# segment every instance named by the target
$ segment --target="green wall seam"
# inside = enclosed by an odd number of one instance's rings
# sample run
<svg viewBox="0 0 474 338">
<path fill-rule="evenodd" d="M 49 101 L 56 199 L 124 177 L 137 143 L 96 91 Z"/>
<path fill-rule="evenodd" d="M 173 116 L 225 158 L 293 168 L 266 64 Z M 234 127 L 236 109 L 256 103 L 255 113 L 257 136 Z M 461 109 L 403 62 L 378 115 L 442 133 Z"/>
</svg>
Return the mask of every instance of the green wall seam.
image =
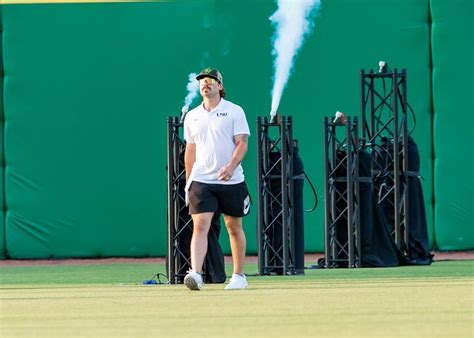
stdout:
<svg viewBox="0 0 474 338">
<path fill-rule="evenodd" d="M 428 6 L 427 8 L 428 12 L 429 46 L 429 56 L 430 78 L 430 106 L 431 114 L 430 127 L 432 131 L 431 136 L 431 160 L 432 164 L 431 169 L 431 183 L 432 187 L 431 194 L 431 203 L 432 205 L 431 216 L 433 224 L 433 230 L 432 237 L 433 249 L 437 249 L 437 245 L 436 238 L 434 230 L 436 226 L 435 211 L 435 204 L 436 200 L 435 191 L 435 176 L 434 172 L 435 150 L 434 127 L 434 104 L 433 81 L 433 61 L 432 28 L 433 22 L 431 12 L 431 1 L 428 1 Z"/>
<path fill-rule="evenodd" d="M 474 167 L 473 163 L 474 145 L 472 141 L 472 132 L 469 128 L 472 124 L 472 112 L 474 108 L 474 103 L 472 94 L 474 86 L 472 74 L 474 69 L 472 47 L 474 36 L 472 16 L 474 9 L 474 2 L 470 0 L 455 0 L 451 1 L 437 0 L 430 0 L 432 23 L 432 55 L 433 59 L 432 82 L 432 97 L 434 104 L 433 138 L 435 147 L 434 152 L 435 156 L 434 160 L 435 222 L 436 246 L 438 250 L 472 250 L 474 246 L 474 234 L 472 227 L 474 197 L 474 188 L 472 172 Z"/>
<path fill-rule="evenodd" d="M 2 84 L 0 92 L 0 120 L 2 131 L 1 136 L 2 138 L 0 154 L 1 158 L 2 174 L 1 180 L 2 184 L 1 188 L 2 200 L 1 206 L 2 214 L 2 223 L 1 227 L 2 235 L 2 246 L 0 252 L 0 259 L 5 258 L 6 254 L 6 205 L 5 182 L 5 130 L 4 101 L 4 91 L 5 85 L 4 81 L 5 77 L 4 74 L 3 51 L 3 10 L 0 5 L 0 76 L 0 80 Z"/>
</svg>

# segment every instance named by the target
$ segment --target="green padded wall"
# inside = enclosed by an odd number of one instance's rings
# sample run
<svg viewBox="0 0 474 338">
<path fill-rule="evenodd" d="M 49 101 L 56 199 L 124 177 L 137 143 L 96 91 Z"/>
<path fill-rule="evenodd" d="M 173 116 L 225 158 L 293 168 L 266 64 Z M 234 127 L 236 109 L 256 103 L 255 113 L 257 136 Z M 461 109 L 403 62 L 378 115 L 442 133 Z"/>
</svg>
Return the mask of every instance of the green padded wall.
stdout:
<svg viewBox="0 0 474 338">
<path fill-rule="evenodd" d="M 199 26 L 202 18 L 194 15 L 196 11 L 206 10 L 205 3 L 194 9 L 192 5 L 166 4 L 102 4 L 5 6 L 5 66 L 10 76 L 5 89 L 8 100 L 5 105 L 7 161 L 6 177 L 7 211 L 7 249 L 10 257 L 139 256 L 164 254 L 166 247 L 166 183 L 165 166 L 166 114 L 173 114 L 180 109 L 186 73 L 199 67 L 199 61 L 191 63 L 189 56 L 194 50 L 188 39 L 189 32 L 175 22 L 186 22 L 191 26 Z M 199 43 L 203 30 L 196 29 L 192 36 L 194 43 Z"/>
<path fill-rule="evenodd" d="M 273 31 L 268 18 L 276 9 L 274 1 L 184 1 L 153 3 L 4 5 L 4 63 L 8 78 L 5 86 L 6 178 L 6 248 L 11 258 L 163 255 L 166 251 L 166 115 L 178 115 L 183 102 L 188 74 L 208 65 L 219 67 L 223 73 L 229 99 L 241 105 L 246 112 L 253 134 L 248 155 L 244 163 L 250 190 L 255 193 L 256 152 L 255 125 L 256 116 L 269 114 L 272 71 L 271 38 Z M 423 182 L 430 232 L 433 234 L 431 166 L 432 155 L 428 0 L 326 0 L 316 18 L 314 32 L 309 35 L 296 60 L 293 74 L 283 95 L 279 112 L 294 117 L 294 135 L 299 139 L 301 154 L 308 174 L 315 184 L 319 194 L 319 208 L 305 217 L 305 248 L 313 252 L 323 250 L 323 221 L 322 117 L 341 110 L 351 115 L 359 115 L 359 69 L 376 68 L 379 60 L 386 60 L 391 67 L 406 68 L 408 72 L 408 99 L 417 114 L 417 128 L 414 135 L 420 149 L 422 175 L 428 179 Z M 245 221 L 249 253 L 256 252 L 255 231 L 256 206 Z M 310 207 L 313 201 L 310 189 L 305 187 L 305 206 Z M 230 252 L 224 230 L 222 241 L 225 251 Z"/>
<path fill-rule="evenodd" d="M 435 159 L 434 163 L 435 215 L 435 235 L 437 247 L 441 250 L 451 250 L 474 249 L 474 241 L 473 212 L 474 206 L 473 199 L 474 189 L 473 160 L 474 154 L 473 139 L 474 89 L 473 85 L 474 69 L 473 53 L 474 33 L 474 2 L 470 0 L 455 0 L 451 1 L 431 0 L 432 32 L 433 76 L 434 132 L 434 143 Z"/>
</svg>

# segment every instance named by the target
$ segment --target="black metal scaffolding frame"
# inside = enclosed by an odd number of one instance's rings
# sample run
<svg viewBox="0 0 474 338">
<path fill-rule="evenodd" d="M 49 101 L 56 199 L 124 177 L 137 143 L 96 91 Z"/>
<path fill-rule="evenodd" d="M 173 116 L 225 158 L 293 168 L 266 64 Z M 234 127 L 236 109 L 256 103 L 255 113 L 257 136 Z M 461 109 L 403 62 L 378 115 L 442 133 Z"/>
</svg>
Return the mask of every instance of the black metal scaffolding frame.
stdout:
<svg viewBox="0 0 474 338">
<path fill-rule="evenodd" d="M 379 196 L 378 204 L 388 204 L 393 210 L 393 226 L 392 235 L 398 247 L 404 255 L 408 255 L 409 232 L 408 227 L 408 141 L 407 118 L 407 76 L 405 68 L 398 72 L 396 68 L 392 71 L 386 71 L 382 73 L 375 73 L 371 69 L 368 74 L 362 69 L 360 74 L 361 106 L 361 135 L 365 140 L 366 146 L 370 147 L 372 155 L 371 168 L 371 176 L 375 192 Z M 387 94 L 386 80 L 392 82 Z"/>
<path fill-rule="evenodd" d="M 293 189 L 293 147 L 292 120 L 291 116 L 280 116 L 275 123 L 266 118 L 257 117 L 257 178 L 258 199 L 257 205 L 258 209 L 257 226 L 258 266 L 260 275 L 276 274 L 295 274 L 295 263 L 294 212 Z M 278 135 L 272 140 L 271 131 Z M 280 187 L 275 189 L 275 185 Z"/>
<path fill-rule="evenodd" d="M 351 124 L 349 116 L 344 123 L 333 123 L 324 117 L 325 193 L 326 202 L 325 213 L 325 267 L 345 266 L 352 267 L 361 266 L 362 256 L 360 244 L 360 202 L 359 182 L 369 179 L 383 211 L 386 223 L 392 227 L 392 236 L 401 253 L 408 257 L 409 228 L 408 202 L 408 179 L 407 78 L 405 68 L 400 72 L 395 70 L 376 73 L 371 69 L 368 74 L 362 69 L 360 76 L 360 90 L 361 100 L 360 125 L 361 143 L 357 134 L 357 119 Z M 370 178 L 360 178 L 358 172 L 358 153 L 364 148 L 369 148 L 371 155 L 371 171 Z M 338 232 L 342 223 L 347 225 L 347 236 L 342 238 Z M 344 132 L 336 132 L 339 127 L 346 127 Z"/>
<path fill-rule="evenodd" d="M 360 206 L 359 173 L 359 152 L 358 123 L 357 116 L 352 122 L 349 116 L 346 121 L 339 123 L 333 123 L 326 116 L 323 121 L 324 131 L 324 165 L 325 187 L 325 267 L 329 268 L 336 267 L 347 267 L 352 268 L 361 266 Z"/>
<path fill-rule="evenodd" d="M 170 284 L 176 284 L 185 277 L 183 265 L 190 266 L 190 258 L 184 253 L 190 248 L 182 248 L 180 245 L 179 236 L 185 231 L 192 231 L 192 218 L 182 210 L 186 209 L 184 192 L 185 176 L 185 167 L 184 160 L 185 142 L 180 136 L 180 130 L 183 125 L 178 117 L 170 116 L 167 120 L 167 157 L 168 179 L 168 246 L 167 259 L 168 277 Z"/>
</svg>

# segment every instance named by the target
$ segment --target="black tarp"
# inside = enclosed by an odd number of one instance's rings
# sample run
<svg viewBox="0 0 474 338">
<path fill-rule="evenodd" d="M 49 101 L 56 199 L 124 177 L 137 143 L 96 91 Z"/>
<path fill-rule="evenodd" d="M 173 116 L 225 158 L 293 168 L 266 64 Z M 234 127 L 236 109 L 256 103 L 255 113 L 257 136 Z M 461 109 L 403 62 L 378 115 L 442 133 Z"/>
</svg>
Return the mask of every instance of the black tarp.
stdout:
<svg viewBox="0 0 474 338">
<path fill-rule="evenodd" d="M 384 220 L 383 214 L 375 196 L 371 179 L 371 158 L 370 154 L 364 151 L 359 151 L 359 180 L 360 234 L 360 240 L 361 246 L 360 250 L 361 264 L 364 267 L 387 267 L 398 266 L 403 260 L 402 255 L 398 249 Z M 340 217 L 336 223 L 335 228 L 335 232 L 337 241 L 342 244 L 348 242 L 348 226 L 346 217 Z M 344 251 L 340 250 L 337 255 L 337 259 L 342 261 L 338 263 L 337 267 L 343 268 L 348 267 L 348 256 Z M 336 210 L 341 213 L 347 206 L 344 199 L 339 198 L 336 203 Z M 346 182 L 336 182 L 336 190 L 342 192 L 348 188 Z M 340 166 L 335 173 L 339 177 L 346 177 L 346 166 Z M 338 151 L 336 156 L 341 160 L 345 158 L 347 152 L 343 151 Z M 321 258 L 318 262 L 319 267 L 325 267 L 325 259 Z"/>
<path fill-rule="evenodd" d="M 408 218 L 409 240 L 408 244 L 409 260 L 409 264 L 429 265 L 432 261 L 432 256 L 429 250 L 429 242 L 423 192 L 419 176 L 420 164 L 419 151 L 417 145 L 412 137 L 408 137 L 408 201 L 409 205 L 408 212 Z M 382 202 L 382 207 L 386 222 L 389 229 L 393 229 L 394 225 L 394 212 L 393 205 L 388 202 Z M 393 145 L 386 141 L 383 145 L 387 154 L 393 154 Z"/>
<path fill-rule="evenodd" d="M 429 251 L 428 236 L 423 194 L 419 176 L 420 163 L 418 149 L 413 139 L 409 136 L 408 143 L 408 172 L 409 187 L 408 191 L 409 207 L 409 241 L 408 245 L 409 257 L 404 257 L 392 237 L 394 223 L 393 194 L 379 204 L 378 199 L 380 186 L 385 179 L 388 185 L 392 185 L 393 179 L 383 178 L 379 181 L 375 182 L 378 189 L 374 189 L 374 184 L 371 178 L 371 160 L 376 162 L 376 169 L 384 168 L 392 161 L 393 147 L 387 140 L 372 156 L 364 151 L 359 151 L 360 223 L 361 249 L 361 256 L 362 266 L 369 267 L 387 267 L 411 264 L 429 265 L 432 261 L 432 256 Z M 336 225 L 336 237 L 339 242 L 347 242 L 347 219 L 341 218 Z M 336 188 L 340 191 L 345 191 L 345 183 L 337 182 Z M 343 199 L 339 199 L 340 203 L 335 206 L 339 211 L 345 208 Z M 337 174 L 342 177 L 347 173 L 342 165 Z M 344 158 L 345 152 L 339 151 L 337 155 L 340 159 Z M 324 258 L 317 263 L 321 268 L 325 265 Z M 344 253 L 340 253 L 338 259 L 348 259 Z M 340 267 L 347 267 L 347 264 L 339 264 Z"/>
<path fill-rule="evenodd" d="M 293 209 L 294 221 L 293 226 L 294 232 L 295 252 L 290 252 L 290 257 L 294 262 L 295 272 L 298 274 L 304 274 L 304 212 L 303 199 L 304 177 L 304 167 L 303 162 L 299 154 L 299 149 L 295 142 L 293 146 L 292 160 L 293 164 Z M 272 263 L 272 265 L 283 266 L 283 261 L 278 256 L 283 257 L 282 238 L 283 235 L 281 222 L 275 222 L 273 228 L 268 231 L 270 245 L 277 250 L 278 255 L 271 250 L 269 259 Z M 270 178 L 270 190 L 273 196 L 277 196 L 281 195 L 282 188 L 281 183 L 281 166 L 277 165 L 269 174 Z M 274 219 L 281 211 L 281 205 L 278 203 L 272 203 L 269 207 L 270 213 L 269 218 Z M 281 153 L 276 151 L 269 154 L 271 168 L 281 157 Z M 276 274 L 283 274 L 283 268 L 275 268 L 272 272 Z"/>
<path fill-rule="evenodd" d="M 370 177 L 371 173 L 371 155 L 364 151 L 359 151 L 360 203 L 360 225 L 361 247 L 361 256 L 362 266 L 369 267 L 385 267 L 396 266 L 404 263 L 405 261 L 392 236 L 389 228 L 385 222 L 384 216 L 376 197 Z"/>
</svg>

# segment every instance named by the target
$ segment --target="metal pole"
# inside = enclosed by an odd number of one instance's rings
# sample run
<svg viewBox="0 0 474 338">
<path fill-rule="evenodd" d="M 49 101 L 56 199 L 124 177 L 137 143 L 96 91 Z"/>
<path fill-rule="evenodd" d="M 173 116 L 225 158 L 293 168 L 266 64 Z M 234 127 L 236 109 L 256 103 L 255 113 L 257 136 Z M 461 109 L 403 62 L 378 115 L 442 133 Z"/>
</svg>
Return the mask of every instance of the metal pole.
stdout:
<svg viewBox="0 0 474 338">
<path fill-rule="evenodd" d="M 375 113 L 374 108 L 375 104 L 374 103 L 374 89 L 375 91 L 374 84 L 374 73 L 372 69 L 370 71 L 370 83 L 369 87 L 370 95 L 370 128 L 369 139 L 372 144 L 375 143 L 375 134 L 376 136 L 374 117 Z"/>
<path fill-rule="evenodd" d="M 394 189 L 394 221 L 395 241 L 398 247 L 401 248 L 400 223 L 399 207 L 400 203 L 400 169 L 399 142 L 399 135 L 398 130 L 399 126 L 398 105 L 398 84 L 397 69 L 395 68 L 392 74 L 392 109 L 394 116 L 393 141 L 393 167 Z"/>
<path fill-rule="evenodd" d="M 264 190 L 262 194 L 263 202 L 263 221 L 262 225 L 264 230 L 263 235 L 264 244 L 265 246 L 263 254 L 264 254 L 265 265 L 264 273 L 266 273 L 271 259 L 271 253 L 268 242 L 269 240 L 269 236 L 268 231 L 271 231 L 268 227 L 271 221 L 270 218 L 270 205 L 271 196 L 269 196 L 270 186 L 271 188 L 270 176 L 268 172 L 270 164 L 270 153 L 269 155 L 270 148 L 268 132 L 269 124 L 268 116 L 263 118 L 262 139 L 262 147 L 263 161 L 262 165 L 263 169 L 262 176 L 260 179 L 263 183 L 263 188 Z M 274 226 L 271 227 L 274 229 Z"/>
<path fill-rule="evenodd" d="M 167 170 L 168 182 L 168 249 L 167 253 L 168 257 L 168 268 L 169 280 L 171 284 L 175 284 L 175 265 L 174 248 L 175 226 L 176 221 L 175 216 L 174 204 L 173 195 L 174 197 L 173 188 L 174 165 L 173 158 L 173 126 L 173 117 L 167 117 L 167 162 L 168 166 Z"/>
<path fill-rule="evenodd" d="M 356 239 L 355 248 L 357 256 L 356 261 L 356 267 L 361 266 L 362 253 L 361 253 L 360 216 L 361 209 L 360 208 L 360 192 L 359 169 L 359 151 L 362 149 L 359 149 L 358 124 L 358 118 L 354 117 L 354 141 L 355 155 L 356 153 L 354 164 L 355 180 L 355 195 L 356 205 L 355 228 L 355 235 Z"/>
<path fill-rule="evenodd" d="M 404 216 L 404 239 L 406 251 L 407 256 L 409 253 L 409 230 L 410 224 L 409 219 L 409 182 L 408 173 L 409 167 L 408 144 L 408 134 L 407 125 L 408 121 L 407 110 L 407 78 L 406 69 L 402 69 L 402 87 L 403 99 L 402 101 L 403 121 L 403 179 L 405 183 L 404 196 L 403 202 Z"/>
<path fill-rule="evenodd" d="M 262 180 L 263 169 L 262 162 L 263 158 L 262 145 L 262 138 L 263 134 L 261 125 L 262 123 L 260 115 L 257 119 L 257 189 L 258 193 L 257 200 L 258 217 L 257 222 L 257 232 L 258 254 L 258 266 L 259 274 L 263 276 L 264 270 L 263 271 L 264 263 L 264 250 L 263 241 L 264 221 L 263 217 L 264 213 L 263 206 L 264 204 L 262 199 L 264 194 Z"/>
<path fill-rule="evenodd" d="M 337 258 L 336 238 L 337 236 L 336 226 L 337 210 L 336 201 L 337 203 L 336 183 L 336 174 L 335 169 L 338 165 L 338 162 L 336 149 L 337 145 L 336 132 L 336 127 L 333 123 L 330 126 L 330 141 L 329 145 L 331 153 L 331 160 L 330 158 L 331 168 L 332 185 L 330 188 L 331 218 L 330 239 L 330 245 L 331 265 Z"/>
<path fill-rule="evenodd" d="M 348 246 L 348 267 L 351 268 L 354 262 L 354 252 L 353 227 L 353 187 L 352 164 L 352 151 L 351 138 L 351 117 L 347 117 L 346 122 L 346 138 L 347 142 L 346 161 L 347 188 L 346 192 L 348 204 L 347 211 L 347 224 Z"/>
<path fill-rule="evenodd" d="M 324 232 L 325 244 L 324 248 L 325 256 L 325 263 L 327 267 L 329 263 L 329 243 L 330 245 L 329 236 L 329 226 L 331 221 L 330 218 L 330 206 L 331 208 L 329 192 L 330 191 L 329 172 L 330 171 L 329 164 L 328 149 L 329 145 L 328 132 L 328 118 L 324 116 L 323 121 L 324 143 L 324 178 L 325 182 L 324 186 L 325 202 L 325 215 Z"/>
<path fill-rule="evenodd" d="M 361 105 L 361 109 L 360 111 L 362 120 L 361 127 L 361 133 L 362 137 L 367 134 L 368 136 L 368 127 L 366 119 L 366 113 L 365 115 L 366 105 L 367 103 L 365 97 L 366 97 L 365 92 L 365 71 L 362 69 L 360 72 L 360 85 Z M 369 140 L 369 137 L 366 139 Z"/>
<path fill-rule="evenodd" d="M 288 234 L 289 227 L 288 220 L 288 178 L 287 173 L 288 157 L 287 136 L 287 120 L 286 116 L 281 116 L 281 178 L 282 214 L 282 226 L 283 256 L 283 273 L 288 275 L 289 257 Z"/>
<path fill-rule="evenodd" d="M 294 154 L 293 142 L 292 123 L 292 117 L 288 115 L 287 120 L 287 138 L 288 162 L 287 167 L 288 173 L 287 180 L 289 187 L 288 196 L 289 204 L 288 202 L 289 220 L 288 219 L 289 227 L 289 248 L 290 256 L 292 259 L 290 272 L 293 273 L 295 272 L 296 253 L 295 242 L 295 235 L 294 212 L 294 187 L 293 170 L 294 162 L 293 164 Z"/>
</svg>

